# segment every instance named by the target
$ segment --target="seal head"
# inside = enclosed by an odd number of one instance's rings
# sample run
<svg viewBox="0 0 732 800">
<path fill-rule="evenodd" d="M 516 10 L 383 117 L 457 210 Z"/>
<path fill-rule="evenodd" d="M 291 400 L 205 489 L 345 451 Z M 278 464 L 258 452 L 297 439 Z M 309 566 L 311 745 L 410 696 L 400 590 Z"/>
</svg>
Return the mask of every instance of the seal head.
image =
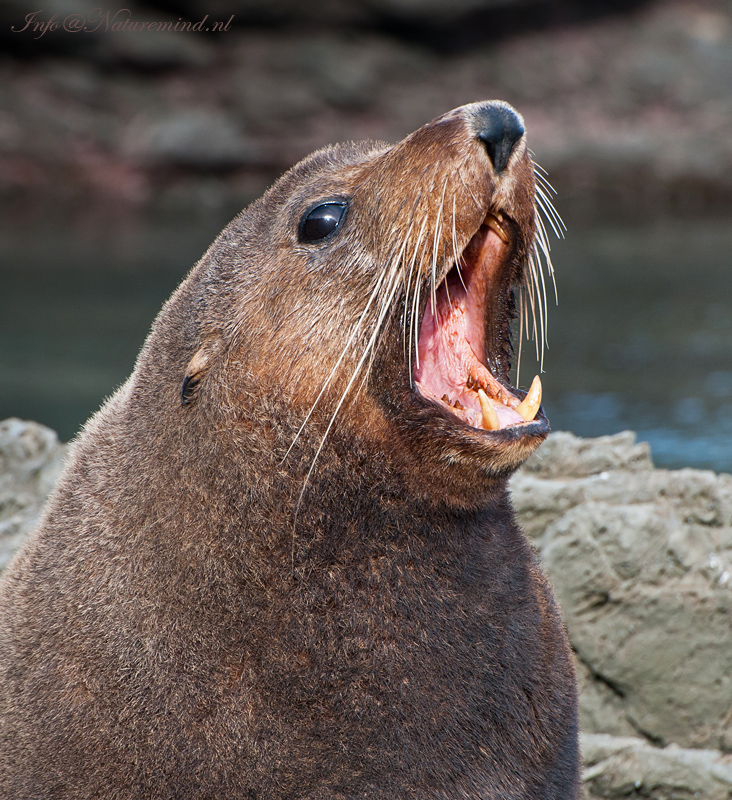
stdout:
<svg viewBox="0 0 732 800">
<path fill-rule="evenodd" d="M 548 425 L 536 392 L 522 404 L 523 393 L 510 387 L 511 322 L 515 314 L 514 289 L 531 285 L 537 234 L 534 171 L 518 114 L 503 103 L 482 103 L 459 108 L 425 126 L 394 147 L 376 144 L 330 147 L 300 163 L 229 227 L 207 255 L 203 296 L 205 326 L 217 319 L 218 330 L 195 332 L 207 353 L 216 339 L 227 358 L 211 359 L 200 394 L 235 385 L 249 400 L 234 403 L 240 414 L 265 402 L 282 401 L 283 420 L 298 410 L 292 437 L 302 444 L 310 435 L 326 442 L 348 434 L 383 449 L 387 442 L 392 461 L 422 498 L 461 505 L 478 503 L 525 459 L 547 435 Z"/>
</svg>

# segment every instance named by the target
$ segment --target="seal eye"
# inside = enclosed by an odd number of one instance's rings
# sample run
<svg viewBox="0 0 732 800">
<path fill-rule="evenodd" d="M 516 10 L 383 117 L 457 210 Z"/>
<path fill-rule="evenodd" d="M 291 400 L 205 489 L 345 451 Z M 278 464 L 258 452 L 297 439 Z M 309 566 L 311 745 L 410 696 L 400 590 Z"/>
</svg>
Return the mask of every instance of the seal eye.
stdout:
<svg viewBox="0 0 732 800">
<path fill-rule="evenodd" d="M 300 228 L 300 240 L 304 242 L 310 242 L 324 239 L 335 231 L 342 222 L 346 214 L 347 206 L 342 202 L 328 202 L 317 206 L 308 212 L 301 221 Z"/>
</svg>

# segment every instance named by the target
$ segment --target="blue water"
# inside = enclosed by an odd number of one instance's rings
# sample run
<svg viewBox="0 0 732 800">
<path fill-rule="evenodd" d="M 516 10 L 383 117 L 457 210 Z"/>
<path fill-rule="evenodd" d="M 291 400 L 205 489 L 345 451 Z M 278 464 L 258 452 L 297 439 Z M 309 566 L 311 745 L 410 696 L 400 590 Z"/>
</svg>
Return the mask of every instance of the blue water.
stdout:
<svg viewBox="0 0 732 800">
<path fill-rule="evenodd" d="M 640 226 L 600 227 L 569 231 L 566 241 L 554 246 L 559 288 L 559 304 L 551 313 L 548 351 L 545 358 L 545 404 L 554 428 L 591 436 L 632 428 L 642 440 L 650 442 L 655 463 L 671 467 L 690 466 L 732 472 L 732 228 L 727 221 L 664 220 Z"/>
<path fill-rule="evenodd" d="M 732 227 L 725 221 L 662 220 L 642 225 L 570 226 L 566 240 L 553 246 L 560 305 L 551 307 L 543 379 L 545 408 L 554 427 L 590 437 L 631 428 L 651 444 L 655 463 L 671 467 L 691 466 L 732 472 Z M 141 220 L 87 222 L 84 226 L 56 224 L 44 221 L 5 227 L 0 234 L 0 375 L 0 418 L 15 416 L 37 420 L 57 429 L 63 439 L 70 439 L 84 421 L 132 370 L 136 355 L 160 306 L 204 251 L 229 215 L 182 220 L 151 217 Z M 520 382 L 527 386 L 537 369 L 524 347 Z"/>
</svg>

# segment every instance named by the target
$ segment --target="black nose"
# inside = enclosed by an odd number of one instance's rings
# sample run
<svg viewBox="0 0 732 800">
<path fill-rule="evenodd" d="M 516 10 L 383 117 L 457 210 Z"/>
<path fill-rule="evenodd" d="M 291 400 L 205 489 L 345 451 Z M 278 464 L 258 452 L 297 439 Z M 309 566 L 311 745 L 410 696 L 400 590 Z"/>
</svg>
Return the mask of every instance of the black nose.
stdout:
<svg viewBox="0 0 732 800">
<path fill-rule="evenodd" d="M 483 142 L 496 171 L 501 172 L 506 168 L 511 153 L 514 146 L 524 133 L 524 126 L 519 116 L 510 107 L 496 104 L 483 104 L 475 116 L 475 128 L 477 137 Z"/>
</svg>

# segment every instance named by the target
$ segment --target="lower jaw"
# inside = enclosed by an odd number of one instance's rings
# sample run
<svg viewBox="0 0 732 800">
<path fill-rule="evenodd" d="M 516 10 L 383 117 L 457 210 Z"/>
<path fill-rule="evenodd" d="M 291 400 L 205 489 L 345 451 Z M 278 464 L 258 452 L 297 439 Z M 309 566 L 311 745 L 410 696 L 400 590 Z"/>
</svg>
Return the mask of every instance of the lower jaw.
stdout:
<svg viewBox="0 0 732 800">
<path fill-rule="evenodd" d="M 537 375 L 525 398 L 521 400 L 499 383 L 482 364 L 480 369 L 475 369 L 469 376 L 464 386 L 453 387 L 440 397 L 418 381 L 415 385 L 420 394 L 425 398 L 437 403 L 459 419 L 472 427 L 488 431 L 495 431 L 531 423 L 537 416 L 541 402 L 541 383 Z"/>
</svg>

